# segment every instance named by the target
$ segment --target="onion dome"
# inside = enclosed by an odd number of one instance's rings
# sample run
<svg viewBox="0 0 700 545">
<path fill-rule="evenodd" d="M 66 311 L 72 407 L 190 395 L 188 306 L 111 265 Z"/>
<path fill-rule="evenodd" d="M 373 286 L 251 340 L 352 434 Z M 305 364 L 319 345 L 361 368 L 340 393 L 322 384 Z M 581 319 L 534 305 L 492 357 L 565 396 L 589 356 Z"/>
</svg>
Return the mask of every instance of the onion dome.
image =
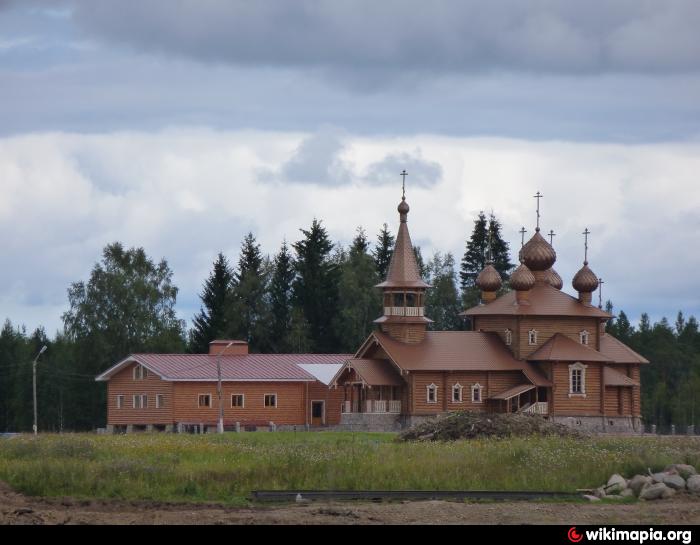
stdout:
<svg viewBox="0 0 700 545">
<path fill-rule="evenodd" d="M 489 262 L 479 274 L 476 281 L 477 286 L 484 292 L 496 292 L 502 287 L 502 279 L 500 275 L 490 262 Z"/>
<path fill-rule="evenodd" d="M 557 289 L 560 290 L 563 288 L 563 281 L 559 274 L 558 274 L 552 267 L 545 272 L 545 282 Z"/>
<path fill-rule="evenodd" d="M 584 265 L 575 275 L 573 279 L 572 284 L 575 290 L 581 293 L 591 293 L 595 291 L 599 284 L 598 278 L 592 270 L 588 266 L 588 262 L 584 260 Z"/>
<path fill-rule="evenodd" d="M 521 265 L 510 275 L 510 284 L 511 288 L 517 291 L 527 291 L 533 288 L 536 281 L 535 277 L 527 266 L 521 263 Z"/>
<path fill-rule="evenodd" d="M 401 215 L 408 214 L 410 208 L 407 202 L 406 202 L 405 198 L 402 198 L 402 200 L 398 206 L 397 209 L 398 211 Z"/>
<path fill-rule="evenodd" d="M 535 235 L 522 247 L 520 255 L 524 264 L 532 271 L 545 271 L 553 266 L 556 259 L 556 253 L 552 246 L 543 238 L 537 229 Z"/>
</svg>

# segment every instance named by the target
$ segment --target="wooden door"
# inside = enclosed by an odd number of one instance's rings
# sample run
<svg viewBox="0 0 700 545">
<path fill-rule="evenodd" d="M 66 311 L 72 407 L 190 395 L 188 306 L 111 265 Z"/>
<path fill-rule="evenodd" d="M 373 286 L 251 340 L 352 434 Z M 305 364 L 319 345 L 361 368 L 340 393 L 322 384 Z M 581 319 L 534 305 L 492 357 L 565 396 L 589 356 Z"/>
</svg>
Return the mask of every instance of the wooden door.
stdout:
<svg viewBox="0 0 700 545">
<path fill-rule="evenodd" d="M 325 424 L 325 401 L 312 401 L 311 404 L 311 416 L 312 414 L 311 423 L 314 426 L 320 426 Z"/>
</svg>

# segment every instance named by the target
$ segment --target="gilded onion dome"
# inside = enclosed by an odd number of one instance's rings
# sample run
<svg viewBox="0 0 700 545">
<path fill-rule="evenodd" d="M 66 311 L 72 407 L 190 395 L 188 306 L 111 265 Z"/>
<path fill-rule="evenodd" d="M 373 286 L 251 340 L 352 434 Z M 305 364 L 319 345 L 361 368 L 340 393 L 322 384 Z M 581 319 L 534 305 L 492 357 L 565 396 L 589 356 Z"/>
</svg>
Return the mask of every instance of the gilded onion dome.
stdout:
<svg viewBox="0 0 700 545">
<path fill-rule="evenodd" d="M 522 248 L 520 254 L 523 263 L 532 271 L 545 271 L 553 266 L 556 259 L 556 253 L 552 246 L 544 239 L 540 233 L 538 228 L 535 234 Z"/>
<path fill-rule="evenodd" d="M 510 284 L 511 288 L 517 291 L 527 291 L 533 288 L 536 281 L 535 277 L 530 270 L 525 264 L 521 263 L 510 276 Z"/>
<path fill-rule="evenodd" d="M 493 266 L 491 262 L 488 262 L 483 270 L 479 274 L 476 281 L 477 286 L 484 292 L 496 292 L 502 287 L 502 279 L 499 273 Z"/>
<path fill-rule="evenodd" d="M 559 274 L 552 268 L 549 268 L 545 273 L 545 282 L 557 289 L 560 290 L 563 288 L 563 281 Z"/>
<path fill-rule="evenodd" d="M 575 275 L 573 279 L 572 284 L 575 290 L 581 293 L 591 293 L 595 291 L 599 284 L 598 278 L 592 270 L 588 266 L 588 262 L 584 260 L 584 265 Z"/>
</svg>

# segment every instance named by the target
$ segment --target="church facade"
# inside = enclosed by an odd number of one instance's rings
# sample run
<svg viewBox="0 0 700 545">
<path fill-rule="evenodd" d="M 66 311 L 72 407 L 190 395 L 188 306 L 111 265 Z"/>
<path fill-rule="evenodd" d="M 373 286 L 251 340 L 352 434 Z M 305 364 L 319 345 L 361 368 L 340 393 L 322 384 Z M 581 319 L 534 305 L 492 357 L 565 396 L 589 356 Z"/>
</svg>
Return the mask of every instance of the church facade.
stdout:
<svg viewBox="0 0 700 545">
<path fill-rule="evenodd" d="M 421 277 L 407 226 L 409 207 L 404 197 L 399 205 L 400 225 L 386 280 L 377 286 L 383 291 L 383 315 L 375 321 L 376 327 L 354 356 L 345 362 L 331 382 L 331 387 L 343 390 L 341 424 L 352 429 L 400 429 L 419 421 L 457 410 L 535 413 L 572 426 L 600 432 L 641 432 L 640 366 L 649 362 L 605 331 L 605 323 L 613 316 L 592 305 L 592 294 L 598 287 L 598 279 L 585 261 L 571 282 L 579 297 L 562 292 L 563 281 L 553 268 L 557 253 L 542 236 L 538 225 L 534 236 L 520 249 L 520 266 L 511 274 L 509 291 L 498 297 L 503 281 L 490 262 L 477 277 L 482 303 L 461 313 L 471 322 L 471 331 L 430 331 L 424 303 L 428 286 Z"/>
</svg>

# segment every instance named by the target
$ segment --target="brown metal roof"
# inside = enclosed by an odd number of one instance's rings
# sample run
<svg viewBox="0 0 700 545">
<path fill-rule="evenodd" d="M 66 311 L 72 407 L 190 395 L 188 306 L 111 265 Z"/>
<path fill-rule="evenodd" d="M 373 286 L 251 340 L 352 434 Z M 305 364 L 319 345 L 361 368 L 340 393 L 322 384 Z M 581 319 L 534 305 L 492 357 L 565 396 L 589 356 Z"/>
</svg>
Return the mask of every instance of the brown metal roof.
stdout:
<svg viewBox="0 0 700 545">
<path fill-rule="evenodd" d="M 517 305 L 515 290 L 511 291 L 489 303 L 471 308 L 460 314 L 467 316 L 492 315 L 579 316 L 606 318 L 611 318 L 612 315 L 593 306 L 583 304 L 573 297 L 545 283 L 539 282 L 529 291 L 529 304 Z"/>
<path fill-rule="evenodd" d="M 381 332 L 376 332 L 372 334 L 394 363 L 402 369 L 410 371 L 428 370 L 441 371 L 521 371 L 532 382 L 539 386 L 547 386 L 552 384 L 529 362 L 516 360 L 496 333 L 457 331 L 429 331 L 422 342 L 409 344 L 398 341 Z"/>
<path fill-rule="evenodd" d="M 408 207 L 406 204 L 405 213 L 401 213 L 401 220 L 393 254 L 389 266 L 386 280 L 375 286 L 381 288 L 395 287 L 408 288 L 426 288 L 431 286 L 422 280 L 407 225 L 407 219 Z M 405 204 L 404 200 L 401 204 Z"/>
<path fill-rule="evenodd" d="M 344 369 L 354 369 L 361 379 L 367 384 L 371 386 L 400 386 L 406 383 L 392 367 L 392 364 L 385 360 L 377 359 L 351 359 L 346 362 Z"/>
<path fill-rule="evenodd" d="M 560 333 L 557 333 L 526 359 L 532 361 L 577 361 L 600 362 L 610 362 L 610 358 L 593 349 L 574 340 Z"/>
<path fill-rule="evenodd" d="M 603 369 L 603 374 L 604 384 L 607 386 L 619 386 L 628 387 L 639 386 L 639 383 L 617 371 L 609 367 L 605 366 Z"/>
<path fill-rule="evenodd" d="M 618 363 L 650 363 L 647 359 L 642 356 L 611 335 L 607 333 L 602 335 L 600 341 L 600 352 L 607 356 L 609 360 Z"/>
<path fill-rule="evenodd" d="M 521 384 L 514 387 L 508 389 L 498 394 L 491 396 L 490 399 L 505 400 L 510 399 L 535 388 L 536 386 L 532 384 Z"/>
<path fill-rule="evenodd" d="M 222 380 L 229 381 L 315 381 L 315 377 L 298 364 L 342 364 L 353 355 L 347 354 L 249 354 L 221 356 Z M 98 381 L 108 380 L 113 375 L 127 365 L 134 362 L 139 363 L 165 380 L 172 381 L 217 381 L 217 356 L 180 354 L 134 354 L 126 358 L 97 377 Z"/>
</svg>

